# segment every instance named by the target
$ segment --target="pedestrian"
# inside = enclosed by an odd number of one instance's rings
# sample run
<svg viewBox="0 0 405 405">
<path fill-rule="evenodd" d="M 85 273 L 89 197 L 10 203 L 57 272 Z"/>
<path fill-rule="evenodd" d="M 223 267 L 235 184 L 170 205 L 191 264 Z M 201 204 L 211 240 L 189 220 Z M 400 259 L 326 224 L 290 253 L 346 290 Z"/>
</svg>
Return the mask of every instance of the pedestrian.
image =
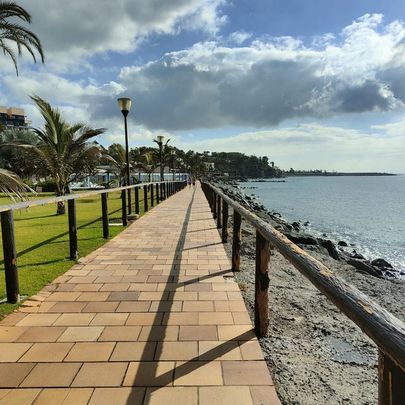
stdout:
<svg viewBox="0 0 405 405">
<path fill-rule="evenodd" d="M 191 187 L 191 178 L 189 177 L 188 176 L 187 183 L 189 187 L 190 189 Z"/>
<path fill-rule="evenodd" d="M 193 188 L 195 188 L 196 184 L 196 180 L 194 176 L 193 178 L 192 183 L 193 184 Z"/>
</svg>

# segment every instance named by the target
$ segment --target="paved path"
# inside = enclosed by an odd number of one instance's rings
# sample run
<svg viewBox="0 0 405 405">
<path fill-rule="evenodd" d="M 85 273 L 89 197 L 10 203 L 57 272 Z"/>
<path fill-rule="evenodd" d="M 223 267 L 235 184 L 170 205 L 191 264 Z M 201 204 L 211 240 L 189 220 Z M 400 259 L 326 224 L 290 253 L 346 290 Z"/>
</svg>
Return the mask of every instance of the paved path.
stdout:
<svg viewBox="0 0 405 405">
<path fill-rule="evenodd" d="M 30 300 L 21 308 L 0 322 L 0 403 L 11 404 L 177 404 L 186 405 L 243 404 L 279 404 L 276 394 L 237 284 L 233 281 L 228 260 L 201 188 L 194 190 L 187 188 L 162 203 L 104 246 L 88 256 Z"/>
</svg>

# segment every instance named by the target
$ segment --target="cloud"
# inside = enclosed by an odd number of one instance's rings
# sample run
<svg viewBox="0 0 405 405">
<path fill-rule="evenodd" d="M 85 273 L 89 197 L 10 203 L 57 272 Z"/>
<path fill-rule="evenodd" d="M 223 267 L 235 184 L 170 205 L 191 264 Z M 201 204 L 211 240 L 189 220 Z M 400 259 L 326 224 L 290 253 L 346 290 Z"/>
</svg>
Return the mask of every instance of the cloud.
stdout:
<svg viewBox="0 0 405 405">
<path fill-rule="evenodd" d="M 405 41 L 405 25 L 398 21 L 384 26 L 381 15 L 366 15 L 344 28 L 335 42 L 329 34 L 321 46 L 307 46 L 296 38 L 287 37 L 253 41 L 249 46 L 228 47 L 217 41 L 198 43 L 185 50 L 169 53 L 160 59 L 146 64 L 122 68 L 119 80 L 139 102 L 137 109 L 138 119 L 145 125 L 152 128 L 179 129 L 207 128 L 228 125 L 241 125 L 261 127 L 278 124 L 287 119 L 305 117 L 323 118 L 341 114 L 402 109 L 405 98 L 405 89 L 402 78 L 405 71 L 404 45 Z"/>
<path fill-rule="evenodd" d="M 109 51 L 126 53 L 134 50 L 139 42 L 151 34 L 175 34 L 183 30 L 198 30 L 203 31 L 210 35 L 215 35 L 226 21 L 226 17 L 221 13 L 220 8 L 225 4 L 225 0 L 172 0 L 168 1 L 154 0 L 83 0 L 58 1 L 56 5 L 54 0 L 20 0 L 21 5 L 31 13 L 33 18 L 32 29 L 42 40 L 47 58 L 48 65 L 58 70 L 67 70 L 74 66 L 84 66 L 91 67 L 88 63 L 88 58 L 96 54 L 104 53 Z"/>
</svg>

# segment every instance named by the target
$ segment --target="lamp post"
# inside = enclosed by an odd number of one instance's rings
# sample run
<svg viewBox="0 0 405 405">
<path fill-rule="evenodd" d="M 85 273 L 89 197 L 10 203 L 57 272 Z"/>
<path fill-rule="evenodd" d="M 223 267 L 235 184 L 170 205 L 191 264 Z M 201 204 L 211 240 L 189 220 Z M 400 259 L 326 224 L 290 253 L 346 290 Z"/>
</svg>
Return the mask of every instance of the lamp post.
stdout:
<svg viewBox="0 0 405 405">
<path fill-rule="evenodd" d="M 158 144 L 159 148 L 159 153 L 160 171 L 160 180 L 163 181 L 164 181 L 164 175 L 163 156 L 163 143 L 164 137 L 163 135 L 159 135 L 158 137 L 157 135 L 156 143 Z"/>
<path fill-rule="evenodd" d="M 175 158 L 176 152 L 173 148 L 171 151 L 172 165 L 173 181 L 175 181 Z"/>
<path fill-rule="evenodd" d="M 129 112 L 131 108 L 132 102 L 130 98 L 124 98 L 117 98 L 118 105 L 124 117 L 125 133 L 126 160 L 126 185 L 130 185 L 130 176 L 129 155 L 128 135 L 127 122 L 127 117 Z M 128 213 L 131 214 L 131 194 L 130 190 L 127 191 L 128 199 Z"/>
</svg>

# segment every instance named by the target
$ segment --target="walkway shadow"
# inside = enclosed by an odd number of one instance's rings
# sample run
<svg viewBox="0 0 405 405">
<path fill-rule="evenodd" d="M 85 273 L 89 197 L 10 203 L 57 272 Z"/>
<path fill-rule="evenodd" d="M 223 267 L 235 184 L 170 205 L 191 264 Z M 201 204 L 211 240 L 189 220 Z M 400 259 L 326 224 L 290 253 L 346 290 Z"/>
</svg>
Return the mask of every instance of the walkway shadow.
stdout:
<svg viewBox="0 0 405 405">
<path fill-rule="evenodd" d="M 148 389 L 146 392 L 143 404 L 146 405 L 150 402 L 148 395 L 161 388 L 168 385 L 175 377 L 179 378 L 192 372 L 208 362 L 217 359 L 236 347 L 228 343 L 233 341 L 240 342 L 246 342 L 256 337 L 252 327 L 252 330 L 235 337 L 231 340 L 222 343 L 216 347 L 204 353 L 203 356 L 197 356 L 191 360 L 182 362 L 182 364 L 163 374 L 157 376 L 157 365 L 161 356 L 161 349 L 163 345 L 157 344 L 156 350 L 153 362 L 145 362 L 148 366 L 147 370 L 139 367 L 132 383 L 132 390 L 126 402 L 127 405 L 138 403 L 139 399 L 139 387 L 145 387 L 145 374 L 147 374 L 149 380 Z M 179 282 L 180 271 L 177 264 L 172 263 L 169 275 L 171 282 L 178 285 L 174 288 L 178 288 L 218 276 L 232 275 L 231 269 L 223 270 L 202 276 L 195 277 L 189 280 Z M 195 194 L 195 188 L 186 212 L 176 249 L 176 259 L 181 259 L 183 251 L 189 250 L 184 248 L 186 240 L 188 226 L 190 222 L 195 220 L 190 220 Z M 152 336 L 162 334 L 162 329 L 166 329 L 168 325 L 159 325 L 159 322 L 153 322 L 147 341 L 155 341 Z M 175 301 L 161 300 L 159 303 L 156 316 L 160 313 L 171 313 L 171 309 Z M 163 296 L 166 296 L 175 291 L 171 286 L 166 285 Z M 144 353 L 142 353 L 141 358 L 146 358 L 146 347 Z"/>
</svg>

